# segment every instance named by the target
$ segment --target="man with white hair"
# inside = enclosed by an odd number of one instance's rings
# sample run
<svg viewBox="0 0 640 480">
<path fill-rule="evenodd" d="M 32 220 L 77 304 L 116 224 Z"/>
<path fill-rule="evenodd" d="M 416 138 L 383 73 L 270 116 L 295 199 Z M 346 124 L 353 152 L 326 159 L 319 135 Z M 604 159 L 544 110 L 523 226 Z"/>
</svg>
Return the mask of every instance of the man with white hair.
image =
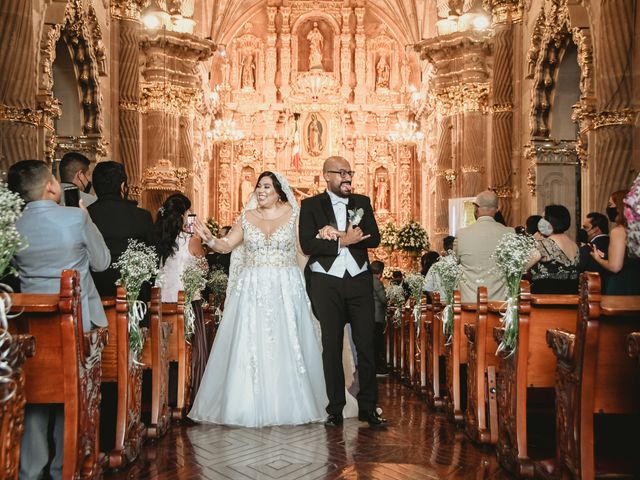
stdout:
<svg viewBox="0 0 640 480">
<path fill-rule="evenodd" d="M 475 223 L 458 231 L 454 245 L 454 251 L 460 262 L 462 269 L 462 277 L 460 283 L 460 289 L 463 303 L 475 303 L 477 299 L 477 286 L 486 286 L 488 290 L 488 296 L 490 300 L 502 300 L 506 298 L 506 285 L 503 276 L 497 269 L 492 254 L 504 234 L 514 232 L 513 228 L 504 226 L 495 221 L 494 217 L 498 209 L 498 197 L 493 191 L 484 191 L 476 196 L 474 203 L 474 215 L 476 219 Z"/>
</svg>

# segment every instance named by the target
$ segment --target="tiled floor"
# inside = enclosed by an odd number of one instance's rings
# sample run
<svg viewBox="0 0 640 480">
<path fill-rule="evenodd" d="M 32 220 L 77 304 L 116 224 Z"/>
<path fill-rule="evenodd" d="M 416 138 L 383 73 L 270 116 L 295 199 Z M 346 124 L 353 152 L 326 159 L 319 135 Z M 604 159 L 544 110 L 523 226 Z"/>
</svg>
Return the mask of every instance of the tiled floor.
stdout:
<svg viewBox="0 0 640 480">
<path fill-rule="evenodd" d="M 173 426 L 167 436 L 156 443 L 146 443 L 142 457 L 135 464 L 119 472 L 108 473 L 105 478 L 109 480 L 132 479 L 333 479 L 412 479 L 432 478 L 463 479 L 503 479 L 510 478 L 497 464 L 494 450 L 476 447 L 441 415 L 430 411 L 418 396 L 392 379 L 380 378 L 380 404 L 391 424 L 387 430 L 370 429 L 367 424 L 353 419 L 346 420 L 343 428 L 330 429 L 318 424 L 305 426 L 250 429 L 188 424 Z"/>
</svg>

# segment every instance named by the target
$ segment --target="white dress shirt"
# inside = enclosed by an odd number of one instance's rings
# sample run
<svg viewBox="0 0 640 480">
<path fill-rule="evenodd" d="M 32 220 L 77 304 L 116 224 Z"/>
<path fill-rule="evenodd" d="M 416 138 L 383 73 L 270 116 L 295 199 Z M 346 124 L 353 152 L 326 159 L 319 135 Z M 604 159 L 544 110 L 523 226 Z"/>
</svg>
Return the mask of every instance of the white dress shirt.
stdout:
<svg viewBox="0 0 640 480">
<path fill-rule="evenodd" d="M 368 266 L 366 261 L 361 268 L 355 260 L 347 247 L 340 247 L 340 243 L 338 240 L 338 255 L 328 271 L 323 268 L 319 262 L 314 262 L 310 267 L 311 271 L 330 275 L 341 278 L 348 272 L 353 277 L 366 271 Z M 336 220 L 338 230 L 342 231 L 346 231 L 347 225 L 347 212 L 348 198 L 340 197 L 329 191 L 327 191 L 332 203 L 332 206 Z"/>
</svg>

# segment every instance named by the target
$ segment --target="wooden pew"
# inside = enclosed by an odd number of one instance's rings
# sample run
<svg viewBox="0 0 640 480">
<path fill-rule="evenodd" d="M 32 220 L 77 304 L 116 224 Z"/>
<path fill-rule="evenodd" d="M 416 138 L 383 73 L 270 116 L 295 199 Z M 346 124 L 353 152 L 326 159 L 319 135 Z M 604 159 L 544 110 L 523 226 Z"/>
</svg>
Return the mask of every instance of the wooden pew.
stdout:
<svg viewBox="0 0 640 480">
<path fill-rule="evenodd" d="M 108 327 L 110 335 L 109 342 L 105 347 L 102 356 L 102 383 L 117 383 L 117 405 L 115 423 L 115 446 L 108 454 L 109 468 L 122 468 L 135 460 L 140 454 L 145 435 L 145 429 L 141 420 L 142 364 L 134 358 L 130 349 L 128 305 L 124 288 L 118 287 L 116 297 L 102 297 L 102 303 L 108 322 Z M 147 335 L 147 329 L 143 328 L 141 332 L 145 342 Z"/>
<path fill-rule="evenodd" d="M 627 342 L 626 349 L 627 353 L 630 358 L 640 358 L 640 332 L 632 332 L 627 338 Z"/>
<path fill-rule="evenodd" d="M 394 368 L 394 342 L 395 344 L 394 335 L 393 315 L 396 310 L 392 307 L 387 307 L 386 316 L 385 340 L 386 360 L 387 368 L 389 372 L 392 372 Z"/>
<path fill-rule="evenodd" d="M 439 294 L 434 292 L 432 295 L 432 303 L 427 310 L 425 325 L 425 330 L 427 345 L 426 370 L 426 401 L 430 407 L 438 409 L 444 406 L 443 392 L 444 384 L 444 379 L 441 379 L 440 370 L 441 357 L 444 351 L 444 337 L 442 329 L 442 314 L 443 306 L 440 302 Z"/>
<path fill-rule="evenodd" d="M 155 439 L 162 437 L 169 429 L 171 421 L 171 412 L 168 401 L 169 383 L 169 342 L 173 327 L 171 323 L 164 321 L 162 316 L 161 289 L 154 286 L 151 291 L 151 299 L 149 303 L 149 326 L 150 338 L 146 341 L 142 355 L 142 361 L 145 369 L 151 369 L 151 414 L 149 424 L 146 430 L 147 437 Z"/>
<path fill-rule="evenodd" d="M 10 373 L 1 370 L 0 383 L 0 478 L 17 480 L 19 472 L 20 447 L 24 424 L 24 408 L 26 403 L 25 392 L 25 376 L 22 366 L 27 358 L 33 356 L 35 352 L 35 338 L 31 335 L 14 335 L 2 345 L 2 357 L 11 371 Z"/>
<path fill-rule="evenodd" d="M 432 308 L 427 304 L 426 294 L 421 297 L 420 314 L 420 326 L 416 341 L 416 347 L 415 362 L 416 362 L 414 382 L 414 388 L 421 394 L 426 394 L 427 390 L 427 359 L 428 355 L 427 346 L 426 322 L 428 321 L 429 312 L 432 312 Z"/>
<path fill-rule="evenodd" d="M 637 373 L 637 364 L 626 355 L 622 348 L 629 334 L 640 329 L 640 296 L 601 296 L 600 276 L 596 273 L 587 272 L 581 275 L 580 283 L 579 318 L 575 334 L 558 329 L 547 330 L 547 341 L 557 358 L 556 377 L 556 430 L 557 446 L 555 475 L 570 478 L 594 479 L 596 475 L 596 461 L 602 459 L 596 456 L 594 446 L 600 442 L 595 433 L 594 424 L 594 414 L 634 415 L 636 420 L 640 414 L 640 377 Z M 624 459 L 635 463 L 633 472 L 612 472 L 616 465 L 600 465 L 608 470 L 597 473 L 611 475 L 619 473 L 638 474 L 637 448 L 633 448 L 634 452 Z M 607 438 L 607 443 L 615 439 Z M 632 437 L 623 440 L 627 443 Z"/>
<path fill-rule="evenodd" d="M 464 414 L 462 408 L 462 387 L 461 372 L 462 366 L 467 364 L 468 351 L 468 344 L 466 336 L 464 334 L 464 326 L 474 322 L 476 313 L 476 304 L 461 304 L 461 298 L 460 291 L 456 290 L 453 296 L 453 333 L 451 339 L 445 345 L 444 354 L 446 369 L 446 392 L 445 410 L 450 419 L 460 425 L 464 420 Z"/>
<path fill-rule="evenodd" d="M 99 453 L 98 438 L 100 407 L 101 354 L 109 336 L 106 328 L 100 328 L 84 333 L 82 325 L 79 272 L 71 270 L 64 270 L 61 277 L 59 294 L 14 294 L 12 312 L 22 314 L 10 320 L 10 329 L 17 333 L 34 335 L 36 343 L 36 351 L 33 358 L 27 360 L 24 365 L 27 404 L 44 404 L 57 403 L 64 404 L 64 443 L 63 478 L 101 479 L 104 459 Z"/>
<path fill-rule="evenodd" d="M 404 341 L 405 341 L 404 356 L 404 367 L 403 378 L 408 386 L 412 387 L 414 385 L 416 365 L 415 359 L 416 347 L 416 324 L 414 314 L 413 312 L 415 303 L 414 299 L 412 298 L 403 313 L 403 317 L 405 334 Z"/>
<path fill-rule="evenodd" d="M 185 329 L 184 312 L 184 292 L 179 290 L 177 303 L 162 303 L 162 320 L 172 325 L 172 330 L 169 340 L 169 353 L 168 357 L 170 362 L 176 362 L 178 371 L 177 380 L 177 400 L 176 405 L 172 410 L 172 419 L 179 420 L 185 419 L 190 407 L 191 365 L 191 344 L 186 341 L 184 333 Z"/>
<path fill-rule="evenodd" d="M 467 385 L 467 406 L 465 414 L 465 429 L 469 437 L 479 443 L 495 444 L 497 440 L 498 423 L 497 419 L 496 374 L 498 358 L 495 354 L 497 347 L 493 334 L 493 329 L 500 324 L 500 308 L 504 302 L 489 302 L 486 287 L 480 286 L 477 292 L 477 312 L 474 322 L 465 325 L 464 330 L 468 340 Z"/>
<path fill-rule="evenodd" d="M 568 331 L 575 332 L 577 317 L 578 296 L 574 295 L 531 295 L 529 281 L 521 281 L 518 309 L 519 320 L 518 329 L 518 337 L 515 350 L 502 352 L 499 357 L 498 394 L 498 418 L 499 422 L 497 452 L 498 461 L 504 468 L 521 477 L 534 477 L 534 462 L 530 457 L 527 424 L 527 397 L 530 388 L 554 388 L 555 382 L 556 358 L 546 344 L 546 331 L 551 328 L 558 328 Z M 499 344 L 504 334 L 504 326 L 494 328 L 494 338 Z M 551 397 L 548 411 L 552 412 L 556 409 Z M 554 440 L 549 438 L 550 444 Z"/>
</svg>

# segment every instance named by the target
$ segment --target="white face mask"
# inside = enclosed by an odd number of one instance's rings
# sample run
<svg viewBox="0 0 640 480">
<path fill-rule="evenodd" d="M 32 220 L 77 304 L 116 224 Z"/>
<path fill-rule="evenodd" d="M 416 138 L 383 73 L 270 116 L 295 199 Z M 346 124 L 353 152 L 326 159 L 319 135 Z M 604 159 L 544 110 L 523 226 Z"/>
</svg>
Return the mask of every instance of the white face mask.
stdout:
<svg viewBox="0 0 640 480">
<path fill-rule="evenodd" d="M 547 236 L 553 234 L 553 227 L 549 221 L 544 218 L 543 218 L 541 219 L 540 219 L 537 226 L 538 226 L 538 230 L 542 235 Z"/>
</svg>

